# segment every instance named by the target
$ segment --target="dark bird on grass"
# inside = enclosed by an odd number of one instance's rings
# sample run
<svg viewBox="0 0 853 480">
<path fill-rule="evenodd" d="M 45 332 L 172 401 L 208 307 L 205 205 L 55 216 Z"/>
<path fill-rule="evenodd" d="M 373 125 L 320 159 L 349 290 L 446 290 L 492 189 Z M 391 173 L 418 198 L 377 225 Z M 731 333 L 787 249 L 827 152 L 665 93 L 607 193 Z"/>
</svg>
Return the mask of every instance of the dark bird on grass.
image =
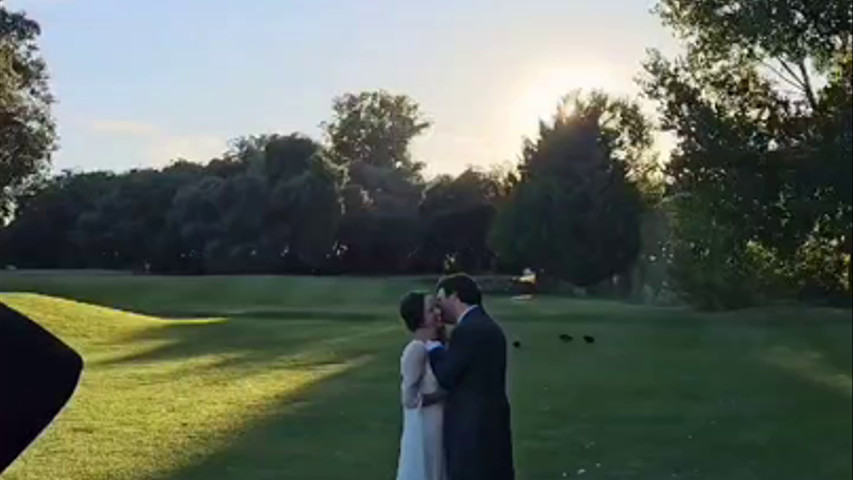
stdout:
<svg viewBox="0 0 853 480">
<path fill-rule="evenodd" d="M 560 334 L 559 337 L 560 340 L 567 343 L 567 342 L 571 342 L 573 339 L 574 338 L 570 335 L 566 334 Z"/>
<path fill-rule="evenodd" d="M 592 336 L 591 336 L 588 335 L 583 337 L 585 342 L 589 344 L 591 344 L 595 343 L 595 338 Z"/>
<path fill-rule="evenodd" d="M 516 340 L 512 343 L 513 347 L 518 348 L 516 349 L 521 348 L 521 342 Z"/>
</svg>

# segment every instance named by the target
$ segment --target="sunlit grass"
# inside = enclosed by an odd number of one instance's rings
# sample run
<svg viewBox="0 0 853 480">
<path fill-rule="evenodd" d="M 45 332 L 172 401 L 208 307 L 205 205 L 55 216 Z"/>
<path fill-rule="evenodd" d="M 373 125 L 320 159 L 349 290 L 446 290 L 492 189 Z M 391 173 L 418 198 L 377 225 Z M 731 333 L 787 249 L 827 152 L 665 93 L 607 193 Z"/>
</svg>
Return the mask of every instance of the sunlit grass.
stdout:
<svg viewBox="0 0 853 480">
<path fill-rule="evenodd" d="M 421 284 L 412 279 L 348 279 L 255 277 L 205 278 L 16 274 L 2 274 L 3 291 L 34 291 L 52 296 L 3 293 L 0 299 L 30 316 L 82 352 L 87 362 L 80 388 L 65 411 L 3 479 L 279 480 L 393 479 L 399 437 L 398 356 L 407 338 L 394 310 L 402 292 Z M 487 305 L 521 347 L 510 351 L 514 438 L 519 480 L 567 478 L 633 479 L 822 480 L 852 476 L 853 420 L 849 379 L 852 372 L 850 311 L 786 307 L 709 315 L 683 309 L 650 308 L 613 302 L 540 297 L 522 301 L 491 297 Z M 578 340 L 582 335 L 595 335 L 595 345 Z M 561 332 L 576 337 L 570 344 L 559 340 Z"/>
<path fill-rule="evenodd" d="M 319 338 L 318 344 L 306 350 L 277 352 L 259 364 L 229 367 L 229 362 L 240 356 L 236 353 L 198 355 L 190 358 L 141 360 L 125 364 L 110 363 L 117 358 L 154 351 L 169 344 L 164 340 L 131 340 L 136 336 L 151 336 L 152 331 L 185 327 L 216 328 L 223 319 L 169 320 L 36 295 L 9 294 L 1 296 L 4 302 L 29 316 L 79 350 L 86 360 L 86 367 L 80 385 L 71 402 L 43 437 L 4 477 L 10 479 L 144 479 L 188 465 L 224 446 L 230 437 L 257 419 L 286 409 L 284 401 L 318 381 L 343 372 L 364 362 L 366 357 L 339 358 L 328 348 L 336 342 Z"/>
<path fill-rule="evenodd" d="M 849 373 L 844 373 L 827 364 L 821 353 L 812 351 L 798 352 L 786 347 L 778 347 L 767 352 L 766 359 L 770 364 L 778 366 L 818 385 L 835 390 L 853 399 L 853 380 Z"/>
</svg>

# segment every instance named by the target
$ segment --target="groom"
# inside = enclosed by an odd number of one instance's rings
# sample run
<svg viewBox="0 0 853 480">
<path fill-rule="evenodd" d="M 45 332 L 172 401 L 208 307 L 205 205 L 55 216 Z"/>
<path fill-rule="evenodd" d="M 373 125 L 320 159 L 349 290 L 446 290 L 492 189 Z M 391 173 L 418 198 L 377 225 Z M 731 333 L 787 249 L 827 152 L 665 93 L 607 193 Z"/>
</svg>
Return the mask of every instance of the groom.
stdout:
<svg viewBox="0 0 853 480">
<path fill-rule="evenodd" d="M 447 349 L 435 341 L 428 344 L 431 367 L 441 387 L 448 392 L 445 408 L 444 429 L 444 443 L 450 480 L 514 480 L 510 418 L 510 408 L 506 392 L 507 345 L 503 331 L 482 308 L 482 295 L 475 281 L 467 275 L 457 274 L 442 279 L 437 286 L 436 299 L 446 320 L 455 324 Z"/>
</svg>

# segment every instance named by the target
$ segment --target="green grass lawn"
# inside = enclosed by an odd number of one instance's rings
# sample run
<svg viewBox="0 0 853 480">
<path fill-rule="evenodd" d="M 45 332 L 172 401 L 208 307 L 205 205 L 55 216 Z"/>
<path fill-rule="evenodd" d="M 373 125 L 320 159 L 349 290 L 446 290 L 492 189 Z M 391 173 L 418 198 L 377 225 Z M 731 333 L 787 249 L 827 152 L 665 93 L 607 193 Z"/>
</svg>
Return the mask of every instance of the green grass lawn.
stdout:
<svg viewBox="0 0 853 480">
<path fill-rule="evenodd" d="M 408 337 L 395 313 L 398 297 L 419 283 L 413 279 L 375 279 L 243 277 L 170 278 L 100 274 L 7 272 L 0 274 L 0 300 L 30 316 L 80 351 L 87 360 L 82 382 L 73 399 L 49 429 L 2 478 L 6 480 L 145 479 L 170 480 L 393 479 L 401 417 L 398 405 L 398 357 Z M 511 350 L 510 367 L 516 461 L 520 479 L 848 479 L 852 475 L 851 311 L 787 307 L 710 315 L 687 310 L 631 306 L 619 303 L 542 297 L 522 302 L 490 297 L 488 307 L 523 348 Z M 596 336 L 596 344 L 560 342 L 560 333 Z"/>
</svg>

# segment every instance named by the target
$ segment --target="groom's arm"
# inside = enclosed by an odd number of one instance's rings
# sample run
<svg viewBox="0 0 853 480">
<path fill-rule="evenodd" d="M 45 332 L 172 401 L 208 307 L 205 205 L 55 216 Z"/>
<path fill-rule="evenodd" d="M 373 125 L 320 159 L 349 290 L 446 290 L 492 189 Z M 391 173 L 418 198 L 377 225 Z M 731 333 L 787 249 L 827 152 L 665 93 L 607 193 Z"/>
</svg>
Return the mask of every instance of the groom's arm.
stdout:
<svg viewBox="0 0 853 480">
<path fill-rule="evenodd" d="M 448 348 L 433 344 L 429 351 L 429 359 L 433 372 L 441 387 L 445 390 L 452 391 L 458 384 L 463 374 L 467 370 L 473 354 L 473 344 L 472 333 L 469 328 L 459 326 L 451 337 Z"/>
</svg>

